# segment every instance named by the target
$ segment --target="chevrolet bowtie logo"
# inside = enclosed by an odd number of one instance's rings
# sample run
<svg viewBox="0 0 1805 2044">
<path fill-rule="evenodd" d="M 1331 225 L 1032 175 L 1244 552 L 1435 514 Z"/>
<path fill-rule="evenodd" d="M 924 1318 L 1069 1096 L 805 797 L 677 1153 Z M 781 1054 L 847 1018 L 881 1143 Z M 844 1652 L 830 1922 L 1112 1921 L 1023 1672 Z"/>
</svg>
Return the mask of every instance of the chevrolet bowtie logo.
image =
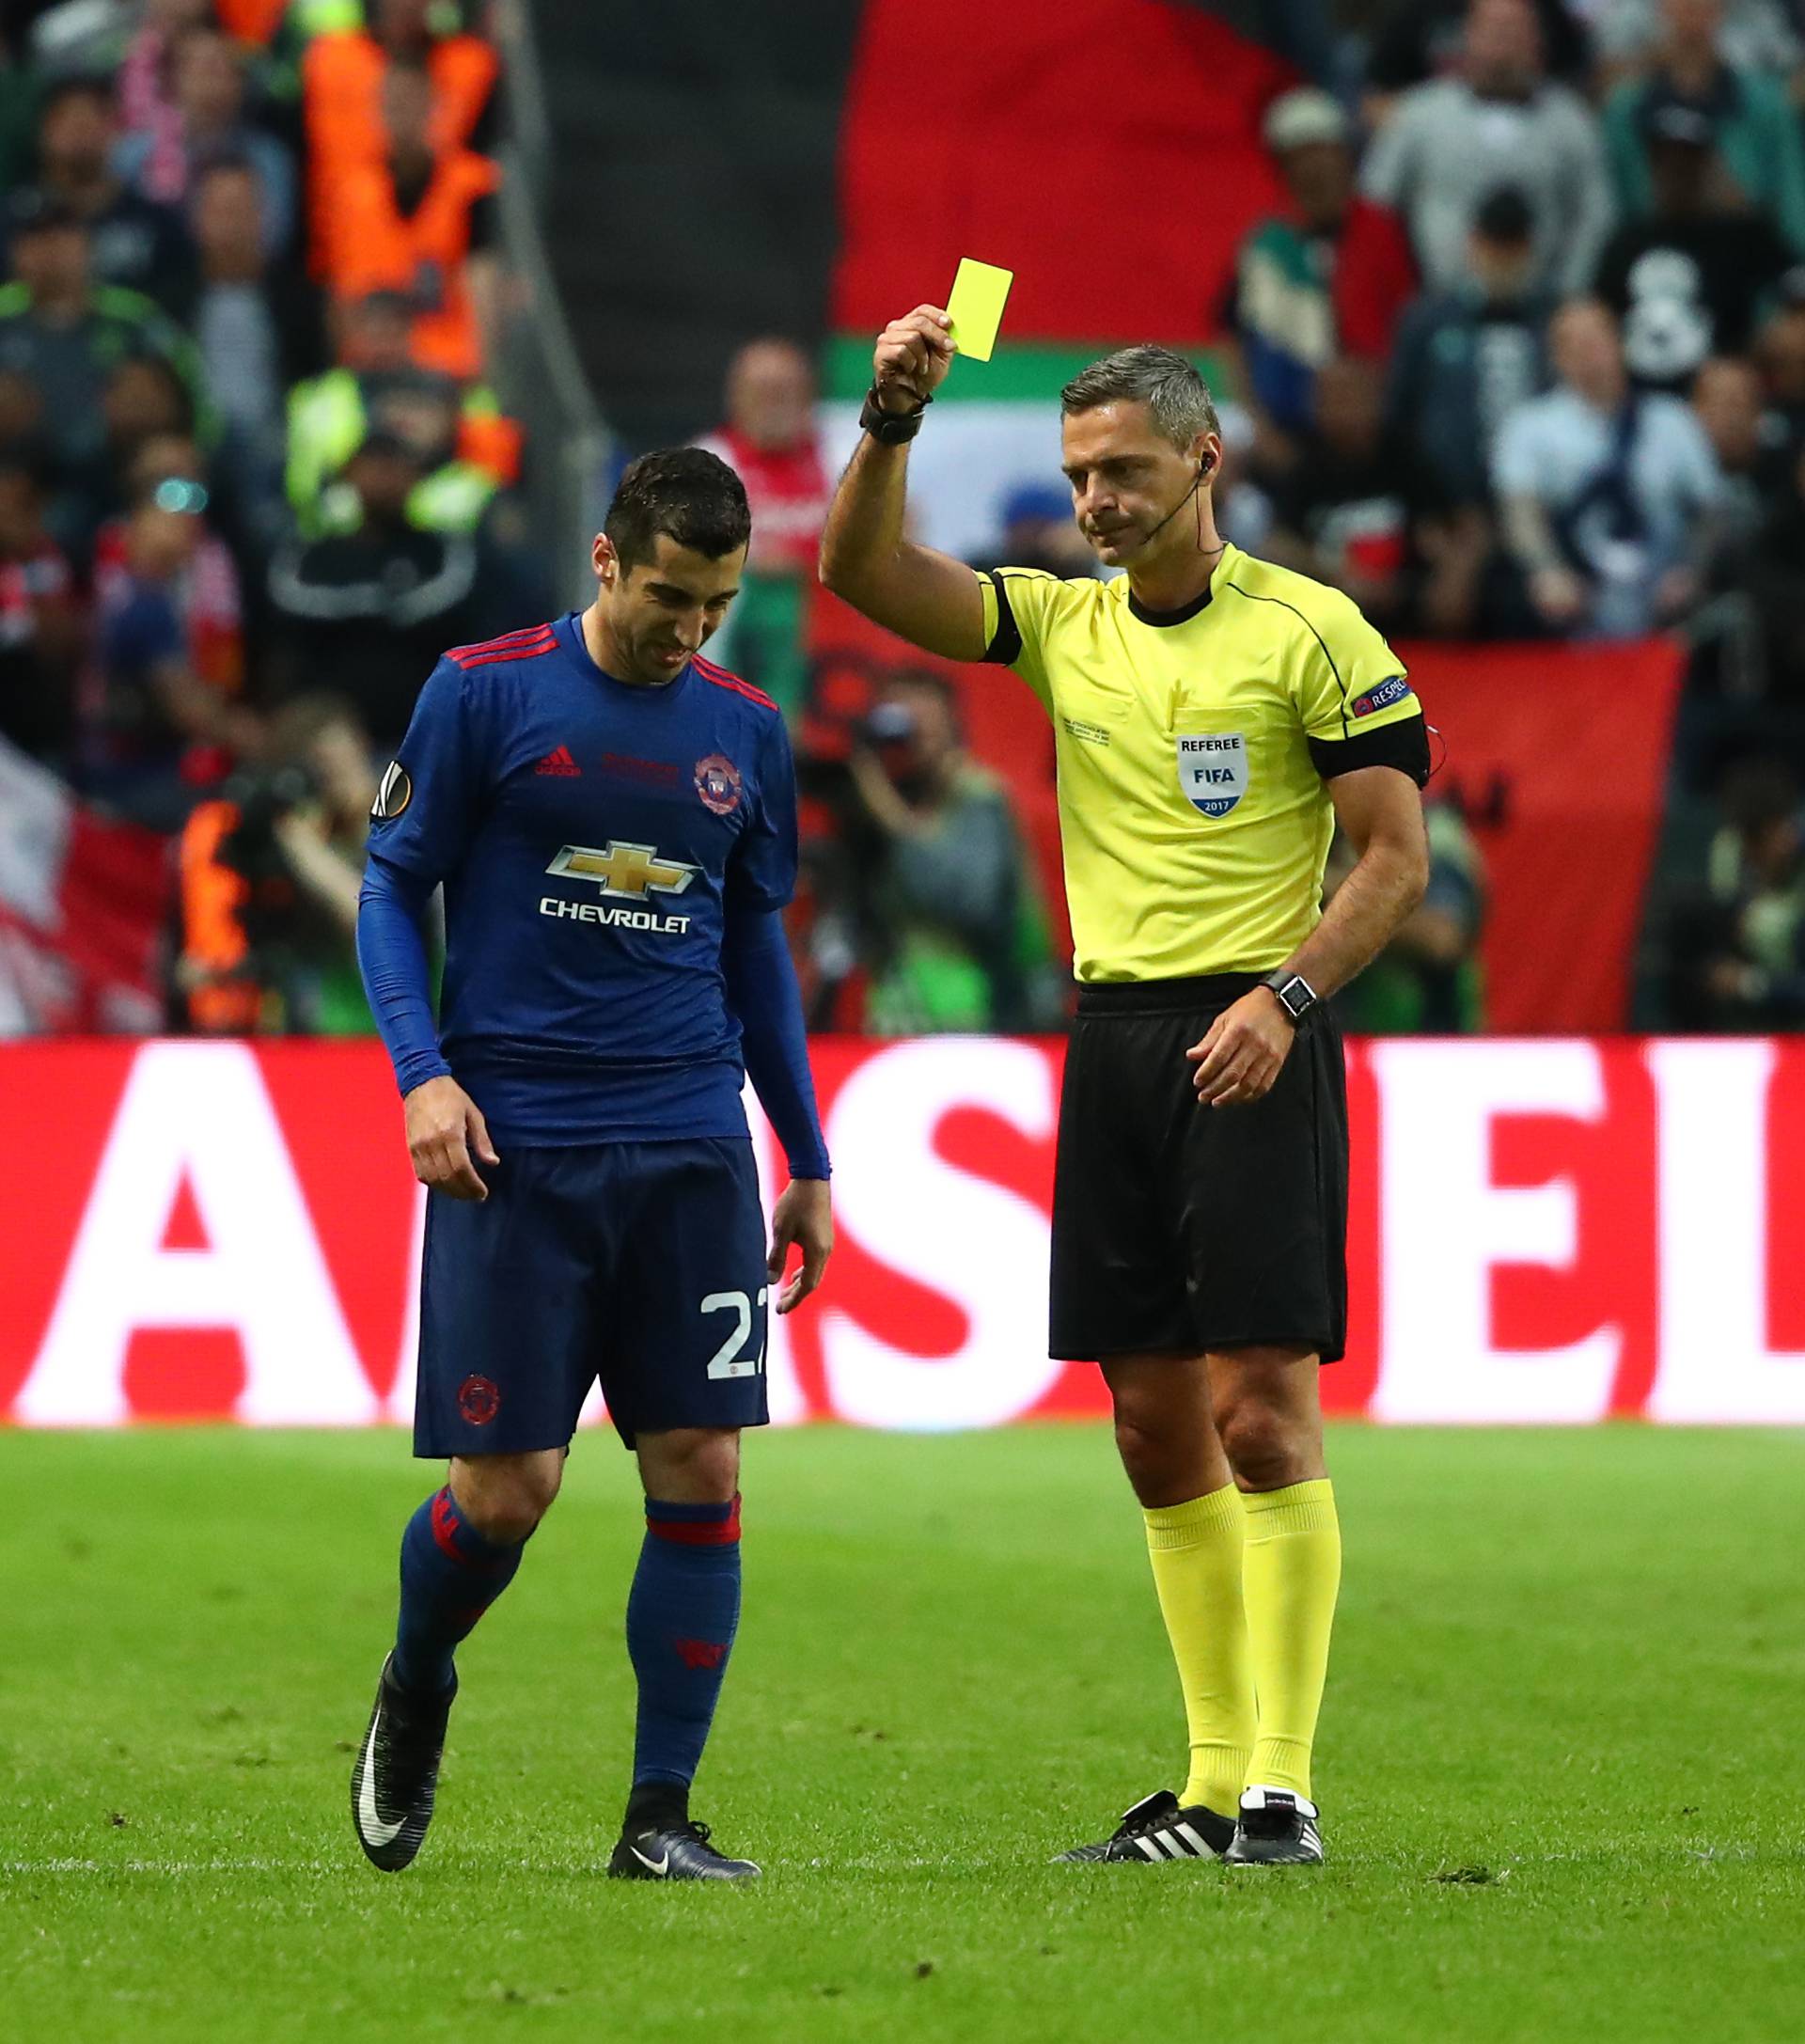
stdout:
<svg viewBox="0 0 1805 2044">
<path fill-rule="evenodd" d="M 672 894 L 683 893 L 701 870 L 696 865 L 660 858 L 654 847 L 611 840 L 605 849 L 566 844 L 546 869 L 549 874 L 594 880 L 604 892 L 642 898 L 651 891 Z"/>
</svg>

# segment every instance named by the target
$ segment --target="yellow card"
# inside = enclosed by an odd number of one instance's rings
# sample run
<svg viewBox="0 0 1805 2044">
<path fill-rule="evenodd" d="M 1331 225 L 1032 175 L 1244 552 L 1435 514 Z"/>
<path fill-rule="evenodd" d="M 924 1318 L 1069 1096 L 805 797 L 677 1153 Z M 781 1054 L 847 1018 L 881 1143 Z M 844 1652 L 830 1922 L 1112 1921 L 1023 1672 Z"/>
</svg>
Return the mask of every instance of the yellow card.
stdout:
<svg viewBox="0 0 1805 2044">
<path fill-rule="evenodd" d="M 961 354 L 981 360 L 991 359 L 1013 277 L 1013 272 L 967 258 L 961 259 L 947 307 L 951 322 L 952 337 Z"/>
</svg>

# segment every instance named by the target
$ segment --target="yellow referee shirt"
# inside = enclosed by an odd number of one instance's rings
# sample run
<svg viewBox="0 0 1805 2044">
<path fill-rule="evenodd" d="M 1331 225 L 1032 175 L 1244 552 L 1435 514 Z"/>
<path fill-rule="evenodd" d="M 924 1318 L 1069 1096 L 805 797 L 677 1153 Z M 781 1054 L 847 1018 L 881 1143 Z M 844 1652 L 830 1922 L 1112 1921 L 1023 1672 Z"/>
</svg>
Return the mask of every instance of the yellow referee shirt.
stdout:
<svg viewBox="0 0 1805 2044">
<path fill-rule="evenodd" d="M 987 660 L 1014 667 L 1054 719 L 1064 868 L 1079 981 L 1114 982 L 1274 969 L 1307 937 L 1320 917 L 1323 875 L 1334 821 L 1325 778 L 1365 764 L 1390 764 L 1426 779 L 1427 750 L 1420 711 L 1402 662 L 1345 594 L 1227 546 L 1205 595 L 1177 613 L 1150 612 L 1134 598 L 1127 578 L 1061 580 L 1044 572 L 1006 568 L 982 576 Z"/>
</svg>

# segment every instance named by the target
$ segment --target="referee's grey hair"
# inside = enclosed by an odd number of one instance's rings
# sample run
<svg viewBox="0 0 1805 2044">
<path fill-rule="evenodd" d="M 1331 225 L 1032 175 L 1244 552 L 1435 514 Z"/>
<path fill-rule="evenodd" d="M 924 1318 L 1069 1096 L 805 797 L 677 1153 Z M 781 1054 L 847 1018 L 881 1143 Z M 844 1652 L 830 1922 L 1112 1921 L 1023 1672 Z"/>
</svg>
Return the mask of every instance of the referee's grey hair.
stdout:
<svg viewBox="0 0 1805 2044">
<path fill-rule="evenodd" d="M 1159 344 L 1146 343 L 1125 347 L 1088 366 L 1061 390 L 1061 413 L 1068 416 L 1125 400 L 1146 402 L 1155 428 L 1181 451 L 1187 451 L 1200 432 L 1219 433 L 1219 419 L 1208 386 L 1192 361 Z"/>
</svg>

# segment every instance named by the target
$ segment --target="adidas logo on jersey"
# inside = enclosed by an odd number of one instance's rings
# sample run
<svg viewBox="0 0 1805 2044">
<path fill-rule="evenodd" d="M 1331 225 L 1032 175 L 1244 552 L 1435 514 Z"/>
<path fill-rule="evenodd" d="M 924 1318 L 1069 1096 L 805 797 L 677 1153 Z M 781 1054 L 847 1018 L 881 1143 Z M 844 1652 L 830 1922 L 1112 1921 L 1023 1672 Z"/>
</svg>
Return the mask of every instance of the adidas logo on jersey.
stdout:
<svg viewBox="0 0 1805 2044">
<path fill-rule="evenodd" d="M 580 776 L 582 771 L 566 746 L 561 745 L 535 763 L 535 775 L 571 778 Z"/>
</svg>

